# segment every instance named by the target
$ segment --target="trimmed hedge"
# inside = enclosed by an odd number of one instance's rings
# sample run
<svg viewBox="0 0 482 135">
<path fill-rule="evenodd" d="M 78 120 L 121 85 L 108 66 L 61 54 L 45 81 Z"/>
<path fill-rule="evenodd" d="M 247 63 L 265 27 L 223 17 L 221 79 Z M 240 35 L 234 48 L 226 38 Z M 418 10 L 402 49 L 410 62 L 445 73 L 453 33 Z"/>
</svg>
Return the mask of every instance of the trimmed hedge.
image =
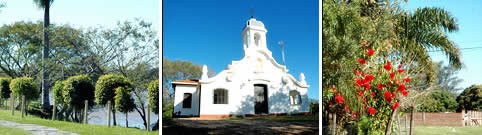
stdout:
<svg viewBox="0 0 482 135">
<path fill-rule="evenodd" d="M 0 78 L 0 99 L 6 99 L 10 98 L 11 91 L 9 85 L 12 79 L 11 78 L 7 78 L 4 77 Z"/>
<path fill-rule="evenodd" d="M 132 87 L 128 79 L 122 76 L 111 74 L 100 76 L 95 86 L 95 102 L 98 104 L 103 105 L 107 104 L 107 101 L 113 101 L 115 96 L 115 89 L 119 87 L 128 87 L 132 88 Z"/>
<path fill-rule="evenodd" d="M 53 87 L 52 88 L 52 93 L 53 93 L 52 97 L 56 104 L 62 104 L 66 103 L 64 101 L 63 91 L 64 87 L 64 81 L 56 81 Z"/>
<path fill-rule="evenodd" d="M 155 80 L 151 82 L 150 82 L 148 86 L 148 100 L 151 110 L 152 111 L 156 114 L 160 113 L 159 112 L 159 80 Z"/>
<path fill-rule="evenodd" d="M 13 79 L 10 84 L 10 88 L 11 90 L 17 98 L 18 97 L 25 96 L 25 100 L 30 101 L 39 98 L 40 94 L 40 92 L 34 79 L 29 77 L 21 77 L 19 78 Z"/>
<path fill-rule="evenodd" d="M 115 106 L 118 111 L 121 112 L 125 113 L 130 112 L 134 110 L 136 106 L 134 102 L 134 100 L 132 97 L 132 93 L 131 95 L 132 88 L 126 87 L 119 87 L 115 89 L 115 95 L 116 93 L 115 100 Z"/>
<path fill-rule="evenodd" d="M 70 77 L 66 80 L 62 83 L 64 83 L 63 92 L 64 102 L 69 105 L 69 106 L 79 110 L 83 108 L 84 106 L 84 101 L 88 99 L 89 105 L 89 106 L 93 106 L 94 105 L 94 101 L 95 89 L 91 81 L 92 81 L 91 78 L 86 75 L 77 75 L 79 76 L 74 76 Z"/>
</svg>

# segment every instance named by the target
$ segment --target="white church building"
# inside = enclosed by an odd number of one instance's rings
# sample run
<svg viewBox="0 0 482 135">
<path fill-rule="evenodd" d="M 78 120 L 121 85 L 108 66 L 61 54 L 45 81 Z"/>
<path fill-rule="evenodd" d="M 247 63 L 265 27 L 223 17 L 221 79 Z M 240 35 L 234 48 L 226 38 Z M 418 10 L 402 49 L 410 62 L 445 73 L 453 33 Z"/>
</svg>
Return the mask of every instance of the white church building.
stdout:
<svg viewBox="0 0 482 135">
<path fill-rule="evenodd" d="M 285 65 L 278 64 L 272 56 L 272 52 L 267 47 L 266 36 L 267 30 L 262 22 L 252 17 L 246 24 L 241 35 L 243 41 L 244 57 L 238 61 L 234 61 L 223 71 L 213 77 L 208 78 L 206 65 L 203 66 L 202 76 L 200 80 L 181 80 L 173 81 L 172 84 L 175 92 L 174 109 L 173 113 L 178 116 L 205 117 L 253 116 L 266 115 L 281 115 L 302 113 L 306 114 L 309 112 L 307 90 L 309 86 L 306 82 L 304 74 L 301 73 L 298 80 L 289 73 Z"/>
</svg>

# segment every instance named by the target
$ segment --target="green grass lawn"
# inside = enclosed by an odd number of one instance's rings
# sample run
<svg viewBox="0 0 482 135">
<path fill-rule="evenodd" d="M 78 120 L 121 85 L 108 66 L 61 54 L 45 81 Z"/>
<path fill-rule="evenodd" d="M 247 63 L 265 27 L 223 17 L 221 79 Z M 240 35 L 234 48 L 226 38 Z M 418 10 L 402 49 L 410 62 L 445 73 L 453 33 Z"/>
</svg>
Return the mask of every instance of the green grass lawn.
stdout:
<svg viewBox="0 0 482 135">
<path fill-rule="evenodd" d="M 1 134 L 10 135 L 30 135 L 31 133 L 22 129 L 11 127 L 0 125 L 0 132 Z"/>
<path fill-rule="evenodd" d="M 11 110 L 0 110 L 0 120 L 5 120 L 19 123 L 28 124 L 34 124 L 46 126 L 56 128 L 60 130 L 77 133 L 84 135 L 94 135 L 92 134 L 99 135 L 158 135 L 160 131 L 156 131 L 146 132 L 148 131 L 133 128 L 117 127 L 108 128 L 107 126 L 101 125 L 87 125 L 71 122 L 59 121 L 55 121 L 43 119 L 31 115 L 27 116 L 22 119 L 19 111 L 15 111 L 15 116 L 11 116 Z M 22 132 L 17 133 L 17 129 L 10 129 L 6 128 L 5 131 L 9 131 L 12 130 L 12 134 L 16 135 L 17 134 L 22 135 Z M 0 134 L 4 134 L 4 129 L 0 128 Z"/>
<path fill-rule="evenodd" d="M 482 134 L 482 127 L 445 127 L 447 126 L 442 127 L 424 126 L 418 126 L 416 127 L 415 128 L 415 134 L 418 135 L 478 135 Z"/>
<path fill-rule="evenodd" d="M 259 120 L 276 121 L 318 121 L 319 119 L 319 115 L 293 115 L 291 116 L 279 116 L 273 117 L 275 116 L 261 117 L 228 117 L 224 119 L 228 120 Z"/>
</svg>

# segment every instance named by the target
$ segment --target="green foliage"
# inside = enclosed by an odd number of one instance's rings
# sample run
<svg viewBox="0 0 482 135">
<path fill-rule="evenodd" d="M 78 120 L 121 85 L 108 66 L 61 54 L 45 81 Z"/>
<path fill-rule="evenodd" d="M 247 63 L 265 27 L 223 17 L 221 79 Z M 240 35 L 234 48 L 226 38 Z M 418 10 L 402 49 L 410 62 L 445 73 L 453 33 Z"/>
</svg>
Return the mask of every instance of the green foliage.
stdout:
<svg viewBox="0 0 482 135">
<path fill-rule="evenodd" d="M 56 81 L 53 87 L 52 86 L 53 100 L 54 100 L 56 104 L 62 104 L 66 103 L 64 101 L 63 90 L 64 92 L 64 82 L 62 81 Z"/>
<path fill-rule="evenodd" d="M 10 98 L 11 91 L 9 85 L 11 81 L 11 78 L 2 77 L 1 79 L 0 77 L 0 99 L 6 99 Z"/>
<path fill-rule="evenodd" d="M 39 90 L 37 86 L 38 86 L 35 82 L 33 78 L 27 77 L 22 77 L 14 79 L 13 79 L 10 84 L 10 88 L 11 90 L 17 98 L 18 97 L 25 96 L 25 99 L 28 101 L 37 99 L 40 95 Z"/>
<path fill-rule="evenodd" d="M 174 107 L 173 100 L 169 99 L 171 100 L 167 100 L 163 102 L 162 103 L 162 116 L 163 120 L 171 119 L 172 117 L 173 109 Z"/>
<path fill-rule="evenodd" d="M 95 102 L 98 104 L 103 105 L 107 104 L 107 101 L 113 101 L 115 96 L 115 89 L 119 87 L 131 87 L 129 80 L 122 76 L 111 74 L 107 74 L 109 75 L 104 75 L 99 78 L 95 86 Z"/>
<path fill-rule="evenodd" d="M 84 106 L 84 101 L 88 99 L 89 105 L 89 106 L 93 106 L 94 104 L 94 97 L 95 89 L 90 78 L 86 75 L 77 75 L 79 76 L 74 76 L 70 77 L 66 80 L 62 83 L 64 83 L 63 92 L 64 102 L 69 105 L 69 106 L 78 110 L 82 109 Z"/>
<path fill-rule="evenodd" d="M 417 111 L 420 112 L 455 112 L 458 106 L 458 105 L 454 97 L 453 98 L 449 92 L 443 92 L 435 91 L 437 92 L 433 92 L 427 97 L 425 97 L 421 100 L 419 101 L 423 101 L 419 107 L 418 105 Z"/>
<path fill-rule="evenodd" d="M 465 89 L 456 99 L 456 100 L 458 103 L 459 104 L 458 109 L 460 112 L 462 109 L 469 110 L 476 110 L 481 111 L 482 109 L 482 102 L 481 104 L 482 96 L 482 85 L 473 85 L 470 87 Z"/>
<path fill-rule="evenodd" d="M 150 83 L 149 82 L 148 91 L 148 100 L 152 111 L 157 114 L 159 113 L 159 80 L 155 80 Z"/>
<path fill-rule="evenodd" d="M 134 100 L 132 97 L 131 90 L 132 92 L 132 88 L 124 86 L 123 86 L 115 88 L 115 92 L 116 96 L 115 97 L 115 108 L 120 112 L 126 113 L 129 112 L 133 111 L 135 107 Z"/>
</svg>

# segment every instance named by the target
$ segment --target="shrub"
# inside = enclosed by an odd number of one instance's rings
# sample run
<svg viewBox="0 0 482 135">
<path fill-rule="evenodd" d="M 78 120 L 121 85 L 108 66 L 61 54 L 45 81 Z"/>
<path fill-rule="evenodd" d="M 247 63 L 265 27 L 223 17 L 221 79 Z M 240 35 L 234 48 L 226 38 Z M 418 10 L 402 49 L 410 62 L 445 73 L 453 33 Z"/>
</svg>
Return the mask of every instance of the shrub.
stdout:
<svg viewBox="0 0 482 135">
<path fill-rule="evenodd" d="M 56 104 L 64 104 L 64 98 L 63 94 L 64 82 L 62 81 L 56 81 L 53 87 L 52 88 L 52 93 L 53 93 L 52 97 Z"/>
<path fill-rule="evenodd" d="M 148 91 L 148 99 L 150 106 L 151 110 L 155 113 L 158 114 L 159 112 L 159 80 L 155 80 L 150 83 L 149 82 Z"/>
<path fill-rule="evenodd" d="M 6 99 L 10 98 L 11 91 L 9 85 L 11 81 L 11 78 L 2 78 L 4 77 L 0 78 L 0 99 Z"/>
<path fill-rule="evenodd" d="M 10 84 L 10 88 L 14 95 L 18 97 L 25 96 L 26 101 L 30 101 L 38 98 L 40 95 L 39 91 L 37 86 L 38 86 L 35 82 L 33 78 L 27 77 L 22 77 L 14 79 L 13 79 Z"/>
<path fill-rule="evenodd" d="M 115 95 L 115 89 L 119 87 L 131 87 L 131 85 L 127 79 L 125 77 L 111 74 L 107 75 L 100 76 L 95 86 L 95 102 L 99 104 L 103 105 L 107 104 L 107 101 L 111 101 L 114 99 Z"/>
<path fill-rule="evenodd" d="M 134 100 L 131 93 L 132 89 L 129 87 L 119 87 L 115 89 L 115 95 L 116 93 L 115 100 L 115 106 L 118 111 L 121 112 L 125 113 L 133 111 L 135 107 Z"/>
<path fill-rule="evenodd" d="M 63 92 L 64 102 L 75 109 L 82 109 L 84 106 L 84 101 L 88 99 L 89 105 L 89 106 L 93 106 L 94 104 L 94 94 L 95 89 L 91 82 L 91 79 L 86 75 L 77 75 L 79 76 L 74 76 L 70 77 L 65 81 L 64 82 Z"/>
</svg>

